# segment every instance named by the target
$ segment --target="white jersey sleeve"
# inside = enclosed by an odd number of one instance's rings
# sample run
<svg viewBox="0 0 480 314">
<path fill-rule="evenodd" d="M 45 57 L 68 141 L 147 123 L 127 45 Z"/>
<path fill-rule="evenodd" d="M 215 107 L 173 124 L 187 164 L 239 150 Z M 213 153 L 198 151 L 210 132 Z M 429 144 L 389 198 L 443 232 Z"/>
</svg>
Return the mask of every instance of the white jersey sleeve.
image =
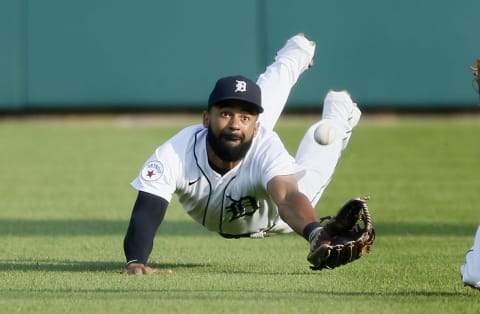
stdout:
<svg viewBox="0 0 480 314">
<path fill-rule="evenodd" d="M 184 129 L 166 142 L 157 148 L 150 158 L 145 162 L 137 177 L 130 183 L 135 189 L 159 196 L 170 202 L 175 191 L 179 183 L 182 179 L 185 163 L 191 162 L 184 160 L 186 156 L 190 156 L 193 147 L 192 138 L 192 134 L 204 128 L 200 125 L 195 125 Z"/>
</svg>

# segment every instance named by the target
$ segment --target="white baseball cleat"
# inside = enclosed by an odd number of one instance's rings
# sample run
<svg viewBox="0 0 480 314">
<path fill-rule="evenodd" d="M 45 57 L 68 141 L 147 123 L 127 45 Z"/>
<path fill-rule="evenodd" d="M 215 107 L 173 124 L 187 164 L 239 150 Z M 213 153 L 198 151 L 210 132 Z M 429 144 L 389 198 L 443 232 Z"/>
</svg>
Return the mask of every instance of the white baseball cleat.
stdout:
<svg viewBox="0 0 480 314">
<path fill-rule="evenodd" d="M 342 140 L 343 150 L 347 147 L 352 133 L 352 129 L 358 124 L 361 116 L 361 112 L 356 103 L 352 101 L 350 94 L 346 91 L 329 91 L 324 100 L 322 118 L 318 127 L 314 132 L 314 137 L 317 143 L 321 144 L 334 142 L 328 137 L 323 134 L 329 134 L 332 132 L 327 132 L 321 129 L 322 128 L 328 130 L 327 125 L 336 125 L 338 132 L 334 132 L 335 136 L 334 141 L 337 137 Z M 325 141 L 324 138 L 330 139 Z"/>
<path fill-rule="evenodd" d="M 357 125 L 359 121 L 361 116 L 361 112 L 356 103 L 353 103 L 354 106 L 352 110 L 352 115 L 350 120 L 350 124 L 352 128 L 352 129 Z"/>
<path fill-rule="evenodd" d="M 299 62 L 302 73 L 304 71 L 313 65 L 313 58 L 315 53 L 316 43 L 307 39 L 303 33 L 300 33 L 287 40 L 285 44 L 277 53 L 276 59 L 280 59 L 284 58 L 293 62 Z"/>
<path fill-rule="evenodd" d="M 342 120 L 348 123 L 350 131 L 357 125 L 359 121 L 361 116 L 361 112 L 356 103 L 351 100 L 350 94 L 346 91 L 329 91 L 326 96 L 324 100 L 322 119 Z"/>
</svg>

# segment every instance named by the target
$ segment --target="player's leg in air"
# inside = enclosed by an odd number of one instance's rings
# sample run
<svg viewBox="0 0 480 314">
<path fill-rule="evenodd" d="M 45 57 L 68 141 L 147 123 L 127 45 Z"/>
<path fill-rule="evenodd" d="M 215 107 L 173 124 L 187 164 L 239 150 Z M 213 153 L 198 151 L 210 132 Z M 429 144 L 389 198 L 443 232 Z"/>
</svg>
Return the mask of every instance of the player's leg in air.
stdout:
<svg viewBox="0 0 480 314">
<path fill-rule="evenodd" d="M 316 46 L 315 42 L 309 40 L 302 34 L 298 34 L 289 39 L 286 43 L 277 53 L 274 62 L 258 77 L 257 84 L 260 86 L 262 94 L 262 105 L 265 111 L 259 116 L 259 121 L 262 126 L 268 130 L 272 130 L 277 122 L 284 108 L 292 88 L 299 78 L 301 74 L 309 68 L 312 64 Z"/>
<path fill-rule="evenodd" d="M 296 157 L 296 161 L 307 168 L 306 174 L 299 180 L 299 188 L 310 200 L 315 207 L 329 182 L 330 182 L 342 152 L 346 147 L 352 134 L 352 129 L 358 124 L 361 113 L 356 104 L 352 100 L 348 92 L 344 91 L 329 91 L 324 100 L 322 118 L 308 129 L 301 142 L 297 151 Z M 332 128 L 334 137 L 330 143 L 323 145 L 318 143 L 315 139 L 314 134 L 317 128 L 322 125 Z"/>
</svg>

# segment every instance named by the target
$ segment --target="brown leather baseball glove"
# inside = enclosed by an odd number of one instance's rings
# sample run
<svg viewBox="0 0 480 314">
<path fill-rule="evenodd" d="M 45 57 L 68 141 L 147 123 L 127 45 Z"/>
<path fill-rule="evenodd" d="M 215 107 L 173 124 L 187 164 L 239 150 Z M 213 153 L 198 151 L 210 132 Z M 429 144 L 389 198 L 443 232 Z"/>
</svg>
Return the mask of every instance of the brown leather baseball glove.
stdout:
<svg viewBox="0 0 480 314">
<path fill-rule="evenodd" d="M 324 268 L 333 269 L 337 267 L 357 260 L 371 250 L 375 237 L 375 231 L 365 198 L 355 198 L 348 201 L 343 205 L 335 216 L 327 216 L 320 219 L 323 227 L 317 231 L 311 242 L 311 247 L 307 259 L 312 265 L 311 270 L 320 270 Z"/>
</svg>

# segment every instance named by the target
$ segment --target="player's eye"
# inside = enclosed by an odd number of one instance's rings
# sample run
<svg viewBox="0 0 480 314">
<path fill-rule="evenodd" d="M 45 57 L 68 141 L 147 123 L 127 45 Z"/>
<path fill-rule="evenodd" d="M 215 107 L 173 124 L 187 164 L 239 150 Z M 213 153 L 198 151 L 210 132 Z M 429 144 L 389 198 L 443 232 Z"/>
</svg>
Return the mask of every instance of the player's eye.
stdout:
<svg viewBox="0 0 480 314">
<path fill-rule="evenodd" d="M 244 122 L 248 122 L 250 120 L 250 116 L 244 115 L 242 117 L 241 115 L 241 120 Z"/>
<path fill-rule="evenodd" d="M 225 111 L 221 111 L 220 114 L 221 117 L 229 117 L 230 116 L 229 112 Z"/>
</svg>

